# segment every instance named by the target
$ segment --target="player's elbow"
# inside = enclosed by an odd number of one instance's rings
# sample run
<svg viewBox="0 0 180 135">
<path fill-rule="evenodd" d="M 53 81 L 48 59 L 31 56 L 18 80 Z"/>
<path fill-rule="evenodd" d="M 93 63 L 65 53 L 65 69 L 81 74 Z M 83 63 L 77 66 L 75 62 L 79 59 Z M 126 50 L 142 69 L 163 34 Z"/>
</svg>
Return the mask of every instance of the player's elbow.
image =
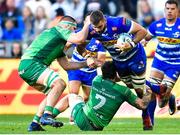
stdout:
<svg viewBox="0 0 180 135">
<path fill-rule="evenodd" d="M 148 34 L 147 30 L 143 27 L 141 30 L 141 32 L 144 36 L 144 37 Z"/>
<path fill-rule="evenodd" d="M 70 70 L 70 68 L 69 64 L 65 64 L 61 67 L 66 71 Z"/>
<path fill-rule="evenodd" d="M 86 38 L 82 37 L 80 37 L 76 40 L 79 40 L 79 44 L 84 44 L 86 42 Z"/>
</svg>

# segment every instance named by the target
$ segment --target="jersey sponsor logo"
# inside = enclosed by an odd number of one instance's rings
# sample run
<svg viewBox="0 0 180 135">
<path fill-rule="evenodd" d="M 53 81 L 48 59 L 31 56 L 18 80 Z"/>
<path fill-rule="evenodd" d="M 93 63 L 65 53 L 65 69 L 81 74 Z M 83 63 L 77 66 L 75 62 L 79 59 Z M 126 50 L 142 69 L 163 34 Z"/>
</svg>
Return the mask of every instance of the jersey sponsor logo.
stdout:
<svg viewBox="0 0 180 135">
<path fill-rule="evenodd" d="M 163 37 L 158 37 L 156 38 L 160 41 L 158 42 L 169 44 L 179 44 L 180 43 L 180 39 L 171 38 Z"/>
<path fill-rule="evenodd" d="M 108 33 L 102 33 L 103 38 L 104 37 L 108 36 Z"/>
<path fill-rule="evenodd" d="M 161 27 L 162 25 L 162 23 L 160 23 L 156 24 L 157 27 Z"/>
<path fill-rule="evenodd" d="M 168 31 L 172 31 L 172 28 L 165 27 L 165 30 Z"/>
<path fill-rule="evenodd" d="M 155 31 L 156 34 L 164 34 L 166 32 L 160 31 Z"/>
<path fill-rule="evenodd" d="M 105 46 L 111 46 L 117 43 L 117 40 L 110 40 L 108 41 L 102 41 L 101 43 Z"/>
<path fill-rule="evenodd" d="M 178 38 L 180 36 L 180 32 L 176 32 L 172 34 L 174 35 L 173 36 L 176 38 Z"/>
<path fill-rule="evenodd" d="M 98 50 L 97 45 L 93 45 L 89 47 L 90 51 L 94 51 L 93 52 L 97 50 L 97 48 Z"/>
</svg>

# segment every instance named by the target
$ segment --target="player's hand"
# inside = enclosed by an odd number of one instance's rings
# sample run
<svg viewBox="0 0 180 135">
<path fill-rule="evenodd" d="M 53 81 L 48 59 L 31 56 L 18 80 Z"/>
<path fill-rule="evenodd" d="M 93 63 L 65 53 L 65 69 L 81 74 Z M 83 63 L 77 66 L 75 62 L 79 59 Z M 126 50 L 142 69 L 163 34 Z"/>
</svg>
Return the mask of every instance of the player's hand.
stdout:
<svg viewBox="0 0 180 135">
<path fill-rule="evenodd" d="M 88 57 L 86 61 L 88 66 L 91 68 L 96 68 L 102 65 L 102 62 L 99 61 L 92 57 Z"/>
<path fill-rule="evenodd" d="M 94 58 L 90 57 L 88 57 L 86 61 L 88 66 L 91 68 L 94 68 L 95 66 L 95 62 Z"/>
<path fill-rule="evenodd" d="M 145 48 L 148 43 L 148 41 L 147 41 L 144 39 L 139 42 L 142 44 Z"/>
<path fill-rule="evenodd" d="M 85 18 L 84 23 L 85 24 L 89 25 L 91 23 L 90 20 L 90 15 L 89 15 Z"/>
</svg>

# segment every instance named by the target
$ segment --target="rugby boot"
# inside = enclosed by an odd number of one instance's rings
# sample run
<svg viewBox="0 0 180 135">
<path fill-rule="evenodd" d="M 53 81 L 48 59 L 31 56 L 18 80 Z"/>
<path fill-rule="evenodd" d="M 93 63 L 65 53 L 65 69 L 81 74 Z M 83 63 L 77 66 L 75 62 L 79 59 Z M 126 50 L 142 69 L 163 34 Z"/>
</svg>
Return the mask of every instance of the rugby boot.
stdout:
<svg viewBox="0 0 180 135">
<path fill-rule="evenodd" d="M 43 115 L 40 120 L 41 125 L 42 125 L 44 126 L 49 125 L 53 127 L 62 127 L 63 125 L 63 123 L 59 121 L 56 121 L 53 117 L 52 115 L 46 115 L 48 114 L 44 115 Z"/>
<path fill-rule="evenodd" d="M 169 99 L 169 114 L 172 115 L 176 112 L 176 99 L 174 95 L 172 93 Z"/>
<path fill-rule="evenodd" d="M 150 116 L 145 116 L 147 117 L 143 117 L 143 130 L 153 130 L 153 126 L 151 122 Z"/>
<path fill-rule="evenodd" d="M 28 130 L 29 132 L 36 131 L 44 131 L 46 130 L 42 128 L 40 124 L 33 122 L 29 125 Z"/>
</svg>

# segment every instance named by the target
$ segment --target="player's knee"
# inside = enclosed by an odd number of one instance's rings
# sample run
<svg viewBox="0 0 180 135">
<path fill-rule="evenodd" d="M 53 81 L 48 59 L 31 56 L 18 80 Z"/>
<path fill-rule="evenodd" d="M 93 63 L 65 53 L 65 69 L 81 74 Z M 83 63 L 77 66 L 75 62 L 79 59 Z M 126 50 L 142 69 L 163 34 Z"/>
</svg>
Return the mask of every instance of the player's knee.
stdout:
<svg viewBox="0 0 180 135">
<path fill-rule="evenodd" d="M 143 97 L 143 93 L 144 93 L 142 89 L 138 88 L 135 89 L 135 90 L 138 97 L 141 98 Z"/>
<path fill-rule="evenodd" d="M 132 84 L 134 89 L 141 89 L 142 91 L 142 93 L 145 89 L 145 76 L 143 75 L 141 76 L 132 76 Z"/>
<path fill-rule="evenodd" d="M 160 85 L 161 84 L 161 80 L 159 78 L 151 77 L 150 77 L 149 81 L 151 84 Z"/>
<path fill-rule="evenodd" d="M 66 82 L 63 80 L 61 78 L 59 82 L 61 87 L 63 87 L 64 90 L 66 87 Z"/>
<path fill-rule="evenodd" d="M 164 99 L 159 99 L 158 106 L 161 108 L 165 107 L 167 105 L 168 101 L 168 99 L 166 98 L 162 98 Z"/>
<path fill-rule="evenodd" d="M 162 85 L 166 85 L 166 86 L 169 90 L 173 90 L 172 89 L 174 86 L 175 82 L 171 80 L 165 79 L 163 79 L 162 84 Z"/>
<path fill-rule="evenodd" d="M 125 84 L 127 85 L 127 87 L 131 89 L 134 88 L 132 84 L 130 83 Z"/>
<path fill-rule="evenodd" d="M 84 102 L 86 103 L 88 101 L 89 97 L 88 96 L 84 96 Z"/>
<path fill-rule="evenodd" d="M 66 88 L 66 84 L 64 80 L 60 79 L 59 79 L 54 82 L 52 87 L 58 87 L 58 90 L 64 90 Z"/>
</svg>

